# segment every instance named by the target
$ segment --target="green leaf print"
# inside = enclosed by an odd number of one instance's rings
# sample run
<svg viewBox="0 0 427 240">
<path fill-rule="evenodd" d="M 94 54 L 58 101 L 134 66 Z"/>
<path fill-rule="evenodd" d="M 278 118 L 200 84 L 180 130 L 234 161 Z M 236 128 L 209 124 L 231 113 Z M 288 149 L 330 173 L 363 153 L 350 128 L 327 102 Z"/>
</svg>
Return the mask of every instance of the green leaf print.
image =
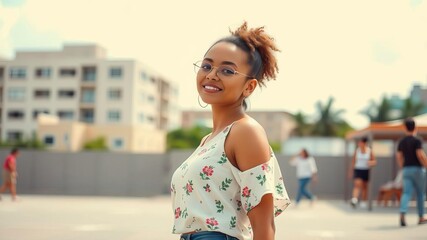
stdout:
<svg viewBox="0 0 427 240">
<path fill-rule="evenodd" d="M 185 209 L 181 214 L 181 218 L 187 218 L 188 216 L 188 212 L 186 207 Z"/>
<path fill-rule="evenodd" d="M 263 185 L 266 181 L 266 175 L 260 175 L 256 177 L 259 181 L 260 185 L 263 186 Z"/>
<path fill-rule="evenodd" d="M 232 181 L 232 179 L 229 179 L 227 178 L 223 181 L 222 182 L 220 189 L 221 190 L 222 190 L 226 191 L 227 189 L 228 188 L 229 188 Z"/>
<path fill-rule="evenodd" d="M 185 170 L 187 168 L 188 164 L 187 162 L 186 162 L 182 164 L 180 168 L 181 170 Z"/>
<path fill-rule="evenodd" d="M 226 152 L 223 152 L 221 157 L 219 161 L 216 163 L 223 164 L 227 161 L 227 159 L 225 153 Z"/>
<path fill-rule="evenodd" d="M 230 222 L 230 229 L 237 227 L 236 226 L 236 216 L 232 216 Z"/>
<path fill-rule="evenodd" d="M 223 212 L 224 208 L 224 207 L 221 202 L 220 200 L 215 200 L 217 211 L 217 213 L 219 213 Z"/>
<path fill-rule="evenodd" d="M 283 196 L 283 187 L 281 183 L 280 183 L 274 187 L 276 187 L 276 189 L 277 193 L 282 196 Z"/>
</svg>

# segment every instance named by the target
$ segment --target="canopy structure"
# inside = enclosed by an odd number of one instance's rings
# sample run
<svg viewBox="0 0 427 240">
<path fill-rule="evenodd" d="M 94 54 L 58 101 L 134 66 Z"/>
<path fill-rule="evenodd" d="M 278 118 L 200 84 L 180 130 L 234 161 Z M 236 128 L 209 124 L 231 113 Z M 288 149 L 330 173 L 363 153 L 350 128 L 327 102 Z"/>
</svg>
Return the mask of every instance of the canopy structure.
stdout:
<svg viewBox="0 0 427 240">
<path fill-rule="evenodd" d="M 403 120 L 395 120 L 397 121 L 392 121 L 381 123 L 372 123 L 367 127 L 363 129 L 350 132 L 345 136 L 348 141 L 358 139 L 362 137 L 368 137 L 372 140 L 391 140 L 396 141 L 401 138 L 405 135 L 405 128 L 403 124 Z M 427 114 L 423 114 L 413 118 L 416 124 L 417 128 L 417 135 L 423 138 L 427 138 Z"/>
<path fill-rule="evenodd" d="M 381 123 L 371 123 L 368 127 L 358 130 L 350 132 L 346 135 L 346 146 L 351 141 L 355 141 L 363 137 L 367 137 L 371 142 L 375 140 L 388 140 L 393 141 L 394 145 L 394 149 L 396 149 L 396 145 L 399 139 L 405 136 L 405 128 L 404 124 L 403 119 L 398 120 Z M 423 114 L 413 118 L 416 124 L 417 130 L 417 136 L 427 140 L 427 114 Z M 346 168 L 348 169 L 350 166 L 351 159 L 349 155 L 347 147 L 345 156 L 346 162 Z M 393 151 L 393 156 L 390 157 L 394 161 L 393 174 L 396 174 L 397 171 L 397 167 L 395 163 L 396 156 L 395 155 L 395 151 Z M 347 179 L 345 194 L 344 198 L 347 199 L 351 189 L 348 189 L 349 183 Z M 372 196 L 371 192 L 369 194 L 369 210 L 372 210 Z M 369 191 L 371 191 L 372 187 L 369 187 Z"/>
</svg>

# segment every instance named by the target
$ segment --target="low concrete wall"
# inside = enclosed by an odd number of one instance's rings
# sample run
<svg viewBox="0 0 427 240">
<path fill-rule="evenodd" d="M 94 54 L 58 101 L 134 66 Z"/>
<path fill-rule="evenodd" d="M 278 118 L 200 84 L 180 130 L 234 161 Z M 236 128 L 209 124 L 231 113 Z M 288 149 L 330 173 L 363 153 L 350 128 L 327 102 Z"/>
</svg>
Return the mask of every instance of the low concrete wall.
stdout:
<svg viewBox="0 0 427 240">
<path fill-rule="evenodd" d="M 175 170 L 192 152 L 188 151 L 175 151 L 164 154 L 137 154 L 102 152 L 65 153 L 44 151 L 29 151 L 23 150 L 17 161 L 19 175 L 17 189 L 18 193 L 35 194 L 80 195 L 129 196 L 143 197 L 164 194 L 168 194 L 171 176 Z M 319 172 L 319 183 L 311 186 L 314 193 L 320 197 L 327 198 L 344 199 L 345 193 L 348 199 L 352 181 L 347 180 L 346 160 L 342 157 L 315 157 Z M 378 165 L 372 172 L 372 195 L 375 199 L 380 185 L 393 179 L 394 162 L 387 158 L 378 158 Z M 294 168 L 288 164 L 290 157 L 278 154 L 277 156 L 289 195 L 293 198 L 296 193 L 298 184 Z M 8 150 L 0 150 L 0 157 L 2 161 L 8 155 Z"/>
</svg>

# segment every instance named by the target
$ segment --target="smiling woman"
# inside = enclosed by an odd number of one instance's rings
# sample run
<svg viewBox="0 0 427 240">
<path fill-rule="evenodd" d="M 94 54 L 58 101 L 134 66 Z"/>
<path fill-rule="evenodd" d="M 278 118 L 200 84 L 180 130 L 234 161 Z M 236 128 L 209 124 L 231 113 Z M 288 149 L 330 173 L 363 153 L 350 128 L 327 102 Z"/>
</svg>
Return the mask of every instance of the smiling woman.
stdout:
<svg viewBox="0 0 427 240">
<path fill-rule="evenodd" d="M 263 28 L 248 29 L 245 23 L 229 36 L 214 43 L 208 50 L 201 61 L 194 63 L 196 73 L 197 89 L 201 99 L 212 107 L 213 123 L 212 133 L 205 136 L 196 150 L 175 172 L 172 178 L 171 191 L 175 219 L 173 233 L 181 234 L 181 239 L 191 240 L 206 239 L 236 239 L 273 240 L 275 233 L 274 217 L 279 215 L 290 203 L 277 160 L 269 144 L 263 127 L 257 122 L 245 113 L 245 99 L 250 96 L 260 83 L 264 86 L 265 80 L 274 79 L 277 71 L 277 63 L 273 53 L 277 49 L 271 37 L 266 34 Z"/>
</svg>

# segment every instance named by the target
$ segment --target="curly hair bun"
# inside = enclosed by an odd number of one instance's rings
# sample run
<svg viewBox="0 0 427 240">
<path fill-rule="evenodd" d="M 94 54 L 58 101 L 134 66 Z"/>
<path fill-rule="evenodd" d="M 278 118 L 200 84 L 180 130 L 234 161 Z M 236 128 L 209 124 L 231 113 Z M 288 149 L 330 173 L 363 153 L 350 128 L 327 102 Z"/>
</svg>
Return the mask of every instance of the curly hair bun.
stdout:
<svg viewBox="0 0 427 240">
<path fill-rule="evenodd" d="M 232 35 L 239 38 L 245 42 L 249 48 L 253 56 L 257 55 L 256 52 L 258 52 L 262 61 L 262 65 L 258 73 L 256 73 L 257 80 L 264 85 L 264 80 L 272 80 L 276 79 L 276 73 L 278 73 L 278 69 L 277 60 L 273 53 L 276 51 L 280 51 L 275 44 L 274 39 L 270 36 L 264 31 L 264 27 L 252 28 L 248 28 L 246 20 L 241 26 L 234 31 L 230 31 Z"/>
</svg>

